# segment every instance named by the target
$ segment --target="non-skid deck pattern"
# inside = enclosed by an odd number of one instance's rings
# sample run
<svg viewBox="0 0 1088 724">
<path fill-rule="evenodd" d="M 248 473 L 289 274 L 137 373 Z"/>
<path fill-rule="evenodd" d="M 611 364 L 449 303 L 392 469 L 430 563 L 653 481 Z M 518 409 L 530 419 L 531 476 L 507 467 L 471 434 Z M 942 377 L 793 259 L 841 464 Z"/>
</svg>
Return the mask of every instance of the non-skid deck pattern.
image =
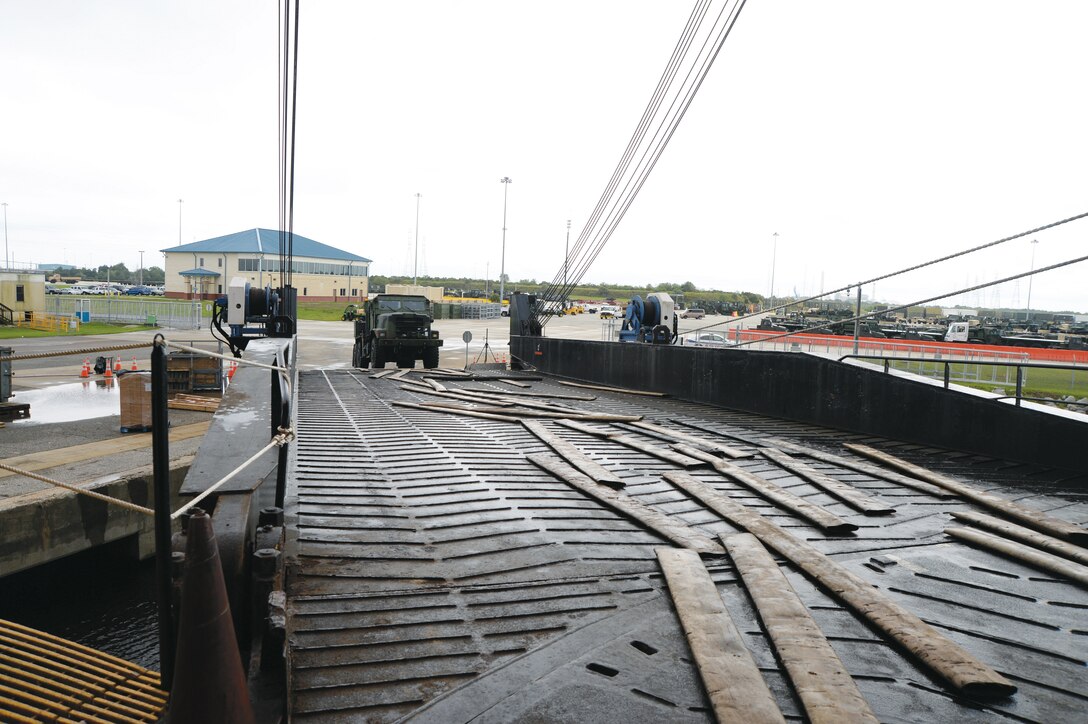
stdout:
<svg viewBox="0 0 1088 724">
<path fill-rule="evenodd" d="M 446 400 L 402 389 L 403 380 L 375 379 L 357 370 L 302 373 L 298 398 L 297 440 L 289 470 L 287 571 L 290 708 L 295 721 L 627 721 L 710 721 L 712 714 L 653 551 L 669 541 L 534 465 L 525 456 L 552 451 L 521 424 L 393 406 L 395 400 L 423 403 Z M 867 517 L 759 454 L 733 462 L 860 527 L 854 534 L 832 537 L 707 466 L 689 473 L 752 509 L 858 574 L 1020 687 L 1017 695 L 995 702 L 967 702 L 788 565 L 786 574 L 880 720 L 925 721 L 1011 719 L 1042 722 L 1078 720 L 1088 708 L 1088 591 L 1069 582 L 954 541 L 942 532 L 954 522 L 949 513 L 973 507 L 806 456 L 797 459 L 896 508 L 892 515 Z M 1088 521 L 1085 480 L 1067 474 L 815 428 L 681 401 L 598 392 L 594 401 L 548 400 L 585 411 L 638 415 L 678 432 L 736 445 L 749 453 L 777 438 L 855 459 L 840 443 L 862 442 L 1079 525 Z M 711 538 L 738 530 L 663 478 L 675 465 L 618 443 L 543 420 L 544 425 L 625 481 L 624 494 Z M 726 556 L 703 557 L 725 604 L 787 719 L 804 717 L 746 592 Z M 668 442 L 622 424 L 590 423 L 667 447 Z M 508 384 L 441 380 L 444 386 L 510 392 Z M 534 381 L 528 390 L 570 394 L 572 388 Z"/>
</svg>

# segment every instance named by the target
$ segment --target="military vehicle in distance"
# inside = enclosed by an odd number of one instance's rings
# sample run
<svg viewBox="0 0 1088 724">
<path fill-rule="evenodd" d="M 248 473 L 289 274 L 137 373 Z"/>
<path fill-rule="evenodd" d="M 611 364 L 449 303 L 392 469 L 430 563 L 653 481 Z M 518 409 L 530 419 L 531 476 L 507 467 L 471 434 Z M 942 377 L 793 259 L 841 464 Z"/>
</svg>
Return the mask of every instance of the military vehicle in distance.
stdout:
<svg viewBox="0 0 1088 724">
<path fill-rule="evenodd" d="M 443 343 L 437 332 L 431 330 L 432 319 L 429 301 L 422 295 L 379 294 L 366 302 L 361 311 L 354 320 L 354 342 L 352 363 L 354 367 L 384 368 L 387 362 L 395 362 L 399 368 L 414 368 L 416 360 L 422 360 L 425 368 L 432 369 L 438 367 L 439 349 Z"/>
</svg>

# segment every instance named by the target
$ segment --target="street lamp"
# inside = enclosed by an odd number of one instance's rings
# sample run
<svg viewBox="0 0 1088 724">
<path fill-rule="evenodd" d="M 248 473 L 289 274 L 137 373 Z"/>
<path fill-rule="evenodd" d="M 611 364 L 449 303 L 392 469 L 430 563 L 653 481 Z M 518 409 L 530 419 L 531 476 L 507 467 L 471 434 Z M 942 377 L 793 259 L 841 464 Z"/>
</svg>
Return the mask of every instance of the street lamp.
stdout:
<svg viewBox="0 0 1088 724">
<path fill-rule="evenodd" d="M 1031 318 L 1031 297 L 1033 274 L 1029 274 L 1029 285 L 1027 299 L 1027 316 L 1029 323 Z M 1036 247 L 1038 242 L 1035 238 L 1030 242 L 1032 251 L 1031 255 L 1030 272 L 1033 272 L 1034 268 L 1034 259 Z"/>
<path fill-rule="evenodd" d="M 500 297 L 499 302 L 501 311 L 501 305 L 504 299 L 505 265 L 505 245 L 507 226 L 506 228 L 507 212 L 507 199 L 508 185 L 513 181 L 508 177 L 503 177 L 500 181 L 504 186 L 504 205 L 502 235 L 502 251 L 500 273 Z"/>
<path fill-rule="evenodd" d="M 418 277 L 417 273 L 418 267 L 418 259 L 419 219 L 420 207 L 421 193 L 416 193 L 415 195 L 417 200 L 416 207 L 415 241 L 415 259 L 413 273 L 413 284 L 414 286 L 418 285 Z"/>
<path fill-rule="evenodd" d="M 182 208 L 183 200 L 179 198 L 178 200 L 179 208 L 179 247 L 182 243 Z"/>
<path fill-rule="evenodd" d="M 772 310 L 774 306 L 774 284 L 775 278 L 776 256 L 778 232 L 773 232 L 773 239 L 772 262 L 772 268 L 770 286 L 770 299 Z"/>
<path fill-rule="evenodd" d="M 8 202 L 4 202 L 2 203 L 4 214 L 4 225 L 5 247 L 4 265 L 5 269 L 9 267 L 8 242 L 7 211 Z"/>
<path fill-rule="evenodd" d="M 143 283 L 143 255 L 145 251 L 141 250 L 138 252 L 140 256 L 139 283 L 142 287 Z"/>
</svg>

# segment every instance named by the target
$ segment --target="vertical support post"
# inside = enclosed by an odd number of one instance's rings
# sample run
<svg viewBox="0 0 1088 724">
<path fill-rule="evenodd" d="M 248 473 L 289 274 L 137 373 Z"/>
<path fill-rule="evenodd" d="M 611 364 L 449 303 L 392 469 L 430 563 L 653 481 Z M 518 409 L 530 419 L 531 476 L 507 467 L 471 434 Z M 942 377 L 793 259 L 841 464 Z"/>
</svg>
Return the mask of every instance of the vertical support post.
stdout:
<svg viewBox="0 0 1088 724">
<path fill-rule="evenodd" d="M 1020 365 L 1016 365 L 1016 406 L 1021 406 L 1021 400 L 1023 384 L 1023 369 Z"/>
<path fill-rule="evenodd" d="M 861 309 L 862 286 L 859 282 L 857 291 L 856 312 L 855 316 L 853 342 L 853 354 L 858 354 L 859 344 L 860 323 Z"/>
<path fill-rule="evenodd" d="M 944 388 L 947 389 L 949 388 L 950 380 L 950 362 L 945 360 L 944 365 Z"/>
<path fill-rule="evenodd" d="M 162 335 L 156 335 L 151 353 L 152 401 L 152 436 L 156 572 L 156 583 L 159 633 L 159 647 L 161 686 L 166 691 L 171 691 L 176 645 L 171 607 L 172 593 L 172 565 L 171 536 L 172 532 L 169 457 L 168 383 L 165 345 Z"/>
<path fill-rule="evenodd" d="M 289 391 L 285 389 L 282 373 L 274 370 L 271 373 L 271 436 L 275 437 L 279 432 L 279 428 L 289 426 L 290 420 L 290 396 Z M 288 458 L 287 445 L 282 445 L 278 449 L 276 480 L 275 503 L 277 507 L 282 508 L 284 504 Z M 277 353 L 274 360 L 274 364 L 281 367 L 287 367 L 287 356 L 282 348 Z"/>
</svg>

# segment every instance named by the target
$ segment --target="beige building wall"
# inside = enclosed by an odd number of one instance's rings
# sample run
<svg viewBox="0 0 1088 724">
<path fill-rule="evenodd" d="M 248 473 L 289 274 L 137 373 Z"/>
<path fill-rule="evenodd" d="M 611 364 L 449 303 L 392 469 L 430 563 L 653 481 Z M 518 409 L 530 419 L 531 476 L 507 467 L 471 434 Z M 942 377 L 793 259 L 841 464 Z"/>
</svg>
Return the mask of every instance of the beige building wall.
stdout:
<svg viewBox="0 0 1088 724">
<path fill-rule="evenodd" d="M 214 298 L 225 294 L 231 280 L 236 277 L 242 277 L 254 287 L 277 287 L 281 284 L 280 273 L 250 269 L 261 256 L 254 253 L 186 252 L 169 252 L 165 253 L 165 296 L 176 298 Z M 295 257 L 296 267 L 308 264 L 336 264 L 350 268 L 350 274 L 312 274 L 296 271 L 292 276 L 292 283 L 296 290 L 300 301 L 358 301 L 368 296 L 368 262 L 354 262 L 349 265 L 346 261 L 306 257 Z M 197 268 L 212 272 L 219 276 L 185 277 L 180 273 Z M 278 255 L 264 254 L 263 266 L 278 263 Z M 240 270 L 240 259 L 244 268 Z"/>
<path fill-rule="evenodd" d="M 419 295 L 425 296 L 430 302 L 442 302 L 445 288 L 419 285 L 397 284 L 386 284 L 386 293 L 392 294 Z"/>
<path fill-rule="evenodd" d="M 25 311 L 42 312 L 45 308 L 45 275 L 39 272 L 0 271 L 0 303 L 12 310 L 20 316 Z"/>
</svg>

